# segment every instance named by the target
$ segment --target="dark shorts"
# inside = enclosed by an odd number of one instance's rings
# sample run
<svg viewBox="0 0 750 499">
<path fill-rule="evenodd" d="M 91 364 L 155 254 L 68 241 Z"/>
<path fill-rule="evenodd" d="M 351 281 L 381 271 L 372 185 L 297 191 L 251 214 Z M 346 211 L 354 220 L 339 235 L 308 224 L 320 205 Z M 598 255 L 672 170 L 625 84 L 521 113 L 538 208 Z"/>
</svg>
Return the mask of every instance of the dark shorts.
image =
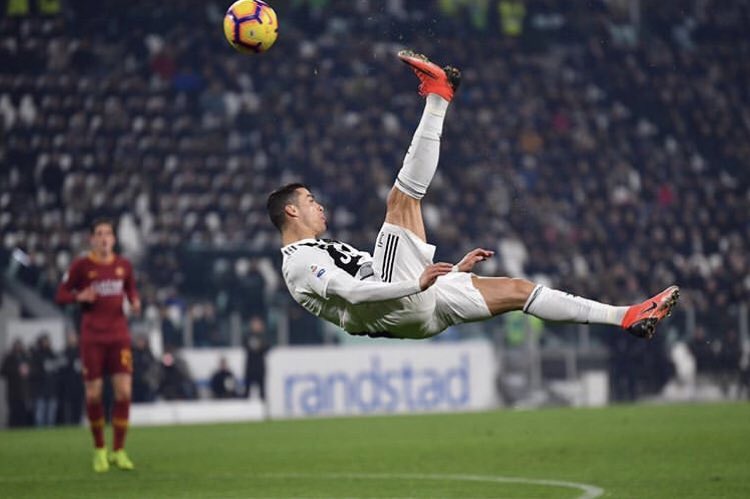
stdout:
<svg viewBox="0 0 750 499">
<path fill-rule="evenodd" d="M 83 366 L 83 376 L 85 381 L 91 381 L 101 378 L 106 374 L 112 375 L 117 374 L 132 374 L 132 354 L 130 341 L 126 339 L 109 342 L 82 342 L 80 349 L 81 358 Z"/>
</svg>

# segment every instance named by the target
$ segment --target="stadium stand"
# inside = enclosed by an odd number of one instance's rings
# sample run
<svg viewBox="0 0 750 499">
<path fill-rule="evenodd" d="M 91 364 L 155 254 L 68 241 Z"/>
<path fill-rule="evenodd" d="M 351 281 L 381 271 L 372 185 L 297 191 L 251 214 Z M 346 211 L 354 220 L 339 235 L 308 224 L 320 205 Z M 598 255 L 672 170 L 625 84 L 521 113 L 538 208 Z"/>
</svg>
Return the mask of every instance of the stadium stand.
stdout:
<svg viewBox="0 0 750 499">
<path fill-rule="evenodd" d="M 464 68 L 465 83 L 447 119 L 439 172 L 424 206 L 428 231 L 441 260 L 457 260 L 474 243 L 498 250 L 500 258 L 486 270 L 528 277 L 608 302 L 629 303 L 677 281 L 683 290 L 680 331 L 700 331 L 717 344 L 727 331 L 739 332 L 741 305 L 750 302 L 750 38 L 750 8 L 747 2 L 665 2 L 641 11 L 637 26 L 617 2 L 528 1 L 520 11 L 510 2 L 435 2 L 278 2 L 282 33 L 274 49 L 260 57 L 242 57 L 228 47 L 219 29 L 224 3 L 183 0 L 149 3 L 71 1 L 57 15 L 9 14 L 0 19 L 0 226 L 3 266 L 14 268 L 14 276 L 49 298 L 73 256 L 85 247 L 87 223 L 101 214 L 116 218 L 121 249 L 136 263 L 144 302 L 162 323 L 166 344 L 182 345 L 184 316 L 201 321 L 196 344 L 221 345 L 232 342 L 226 326 L 213 325 L 214 317 L 239 312 L 244 320 L 287 298 L 278 293 L 278 240 L 264 213 L 265 195 L 281 182 L 302 179 L 338 210 L 330 214 L 331 233 L 358 246 L 369 248 L 383 216 L 383 198 L 403 157 L 421 108 L 409 76 L 392 55 L 405 45 Z M 291 343 L 322 341 L 308 319 L 291 310 Z"/>
</svg>

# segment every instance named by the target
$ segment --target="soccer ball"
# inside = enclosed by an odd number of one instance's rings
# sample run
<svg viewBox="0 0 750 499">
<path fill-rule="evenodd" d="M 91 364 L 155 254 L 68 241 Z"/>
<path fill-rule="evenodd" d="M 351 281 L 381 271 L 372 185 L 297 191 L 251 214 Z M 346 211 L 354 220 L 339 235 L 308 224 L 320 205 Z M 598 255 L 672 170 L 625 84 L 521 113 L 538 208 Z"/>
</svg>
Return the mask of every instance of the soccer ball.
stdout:
<svg viewBox="0 0 750 499">
<path fill-rule="evenodd" d="M 261 0 L 238 0 L 228 8 L 224 21 L 224 33 L 230 45 L 239 51 L 245 53 L 261 53 L 269 49 L 274 43 L 278 34 L 278 24 L 276 12 L 265 2 Z"/>
</svg>

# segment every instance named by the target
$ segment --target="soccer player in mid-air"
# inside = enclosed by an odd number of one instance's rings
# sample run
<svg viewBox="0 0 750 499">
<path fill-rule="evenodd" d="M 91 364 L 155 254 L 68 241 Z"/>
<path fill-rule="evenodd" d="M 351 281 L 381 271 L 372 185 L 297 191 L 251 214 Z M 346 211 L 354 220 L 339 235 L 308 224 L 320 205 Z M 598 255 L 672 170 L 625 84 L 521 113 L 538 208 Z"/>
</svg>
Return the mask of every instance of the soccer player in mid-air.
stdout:
<svg viewBox="0 0 750 499">
<path fill-rule="evenodd" d="M 81 306 L 80 351 L 83 368 L 87 414 L 94 442 L 93 470 L 97 472 L 107 472 L 111 463 L 123 470 L 131 470 L 135 467 L 123 448 L 128 425 L 132 385 L 132 360 L 131 343 L 127 319 L 123 310 L 123 301 L 126 296 L 135 314 L 140 313 L 141 303 L 136 289 L 132 265 L 128 260 L 114 252 L 115 240 L 113 222 L 100 218 L 92 223 L 90 236 L 91 252 L 86 256 L 74 260 L 57 290 L 56 301 L 61 304 L 77 303 Z M 108 457 L 104 441 L 105 414 L 102 399 L 103 377 L 107 372 L 111 376 L 114 394 L 114 407 L 112 412 L 113 442 L 113 451 Z"/>
<path fill-rule="evenodd" d="M 376 241 L 373 256 L 342 242 L 318 238 L 327 230 L 324 210 L 304 184 L 285 185 L 269 195 L 267 206 L 270 219 L 281 233 L 284 279 L 294 299 L 310 312 L 339 326 L 351 334 L 384 337 L 421 339 L 435 335 L 454 324 L 482 320 L 513 310 L 520 310 L 545 320 L 615 325 L 640 338 L 652 338 L 657 323 L 669 314 L 679 295 L 678 286 L 671 286 L 644 302 L 629 306 L 612 306 L 535 284 L 524 279 L 503 277 L 480 277 L 470 272 L 476 264 L 492 256 L 494 252 L 479 248 L 472 250 L 457 264 L 432 262 L 435 247 L 427 243 L 421 211 L 421 202 L 437 168 L 441 135 L 445 114 L 460 81 L 460 72 L 452 67 L 441 68 L 420 54 L 402 50 L 398 57 L 413 69 L 420 81 L 419 93 L 427 99 L 424 111 L 394 185 L 389 194 L 385 219 Z"/>
</svg>

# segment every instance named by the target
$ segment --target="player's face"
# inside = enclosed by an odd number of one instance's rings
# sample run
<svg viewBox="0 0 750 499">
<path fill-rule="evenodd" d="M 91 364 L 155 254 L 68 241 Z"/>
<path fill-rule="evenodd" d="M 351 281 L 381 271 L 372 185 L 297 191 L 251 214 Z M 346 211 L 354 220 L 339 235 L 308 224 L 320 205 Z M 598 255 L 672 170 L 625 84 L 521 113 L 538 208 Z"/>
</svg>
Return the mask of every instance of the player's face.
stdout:
<svg viewBox="0 0 750 499">
<path fill-rule="evenodd" d="M 298 189 L 297 206 L 300 212 L 300 221 L 303 225 L 311 230 L 317 236 L 325 232 L 327 225 L 323 206 L 318 203 L 310 192 L 304 188 Z"/>
<path fill-rule="evenodd" d="M 115 238 L 112 226 L 108 224 L 98 224 L 95 228 L 91 236 L 90 240 L 93 251 L 100 256 L 107 257 L 112 254 L 115 243 Z"/>
</svg>

